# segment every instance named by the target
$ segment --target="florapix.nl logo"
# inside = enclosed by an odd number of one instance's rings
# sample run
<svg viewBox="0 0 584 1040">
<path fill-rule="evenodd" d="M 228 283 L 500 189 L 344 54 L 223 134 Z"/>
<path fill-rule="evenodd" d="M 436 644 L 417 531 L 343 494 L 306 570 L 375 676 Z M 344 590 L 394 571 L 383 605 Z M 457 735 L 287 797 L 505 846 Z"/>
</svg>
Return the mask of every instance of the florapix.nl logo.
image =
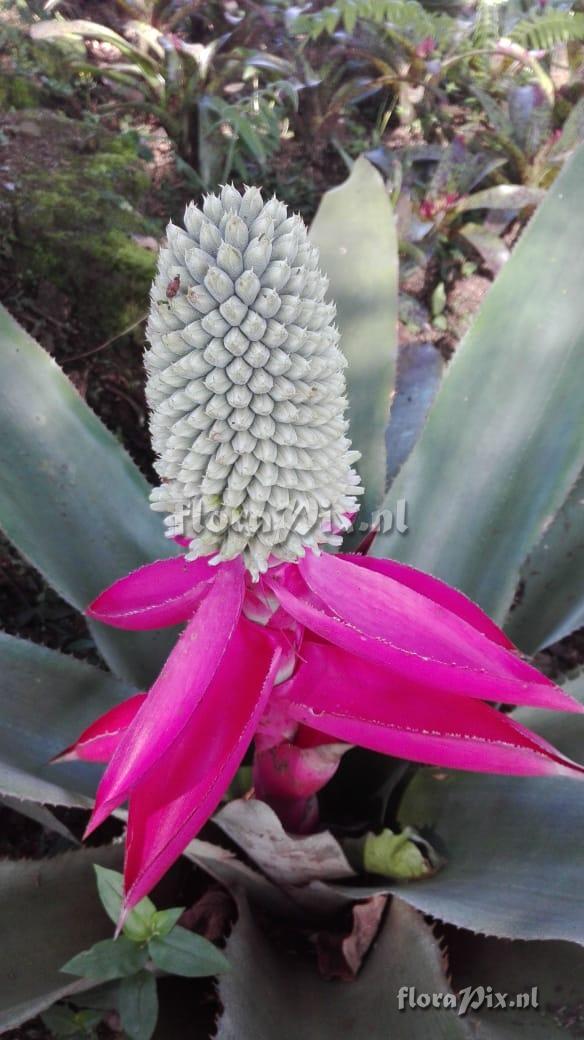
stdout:
<svg viewBox="0 0 584 1040">
<path fill-rule="evenodd" d="M 230 529 L 237 533 L 252 532 L 296 531 L 302 536 L 314 526 L 315 518 L 301 501 L 289 510 L 284 510 L 280 513 L 272 511 L 253 513 L 220 505 L 213 509 L 204 509 L 201 500 L 194 502 L 177 502 L 167 524 L 167 537 L 176 537 L 201 533 L 204 529 L 217 533 L 222 533 Z M 397 499 L 395 507 L 375 511 L 368 518 L 358 514 L 353 517 L 343 517 L 341 522 L 331 513 L 328 518 L 321 518 L 323 529 L 338 530 L 344 534 L 356 532 L 364 536 L 372 532 L 380 534 L 394 532 L 404 536 L 409 529 L 406 499 Z"/>
<path fill-rule="evenodd" d="M 534 986 L 530 990 L 512 994 L 494 990 L 492 986 L 465 987 L 457 992 L 436 992 L 432 993 L 420 992 L 414 986 L 402 986 L 397 993 L 398 1011 L 434 1009 L 447 1009 L 456 1011 L 459 1016 L 464 1016 L 470 1011 L 477 1011 L 483 1009 L 539 1009 L 538 987 Z"/>
</svg>

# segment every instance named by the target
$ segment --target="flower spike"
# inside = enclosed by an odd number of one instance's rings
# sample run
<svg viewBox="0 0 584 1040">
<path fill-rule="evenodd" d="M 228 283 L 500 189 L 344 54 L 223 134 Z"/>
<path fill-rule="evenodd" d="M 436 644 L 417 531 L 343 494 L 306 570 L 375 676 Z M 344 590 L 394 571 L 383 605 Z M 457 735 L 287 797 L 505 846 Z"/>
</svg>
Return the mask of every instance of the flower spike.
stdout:
<svg viewBox="0 0 584 1040">
<path fill-rule="evenodd" d="M 189 559 L 214 554 L 217 561 L 242 556 L 252 576 L 266 571 L 271 557 L 288 562 L 300 558 L 308 547 L 341 541 L 334 531 L 346 528 L 346 515 L 354 512 L 360 482 L 351 465 L 359 457 L 346 438 L 344 360 L 338 346 L 339 334 L 333 323 L 335 307 L 324 300 L 328 282 L 318 267 L 318 253 L 308 240 L 306 227 L 299 216 L 289 216 L 285 206 L 274 198 L 264 203 L 256 187 L 242 193 L 227 185 L 218 196 L 208 195 L 201 210 L 190 204 L 185 214 L 185 231 L 170 224 L 153 289 L 148 334 L 152 348 L 146 353 L 147 397 L 151 410 L 150 428 L 162 486 L 152 493 L 152 507 L 170 514 L 167 522 L 171 536 L 184 530 L 190 541 Z"/>
</svg>

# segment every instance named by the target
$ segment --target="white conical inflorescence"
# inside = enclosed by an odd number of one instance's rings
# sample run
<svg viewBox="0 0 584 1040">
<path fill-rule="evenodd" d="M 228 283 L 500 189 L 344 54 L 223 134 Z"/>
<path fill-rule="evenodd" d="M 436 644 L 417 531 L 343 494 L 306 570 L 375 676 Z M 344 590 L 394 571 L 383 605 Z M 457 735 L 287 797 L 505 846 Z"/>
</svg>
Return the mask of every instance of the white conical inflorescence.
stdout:
<svg viewBox="0 0 584 1040">
<path fill-rule="evenodd" d="M 151 435 L 162 485 L 152 493 L 152 507 L 167 513 L 168 534 L 184 533 L 190 541 L 189 558 L 214 554 L 217 562 L 241 555 L 254 578 L 275 561 L 294 561 L 323 542 L 336 544 L 349 515 L 355 513 L 359 480 L 351 465 L 358 457 L 347 438 L 344 358 L 340 351 L 334 304 L 324 301 L 329 282 L 318 268 L 318 254 L 299 215 L 289 216 L 285 206 L 274 198 L 264 204 L 259 189 L 249 188 L 242 193 L 227 185 L 220 194 L 207 196 L 201 209 L 190 203 L 185 214 L 185 230 L 170 224 L 152 290 L 148 337 L 151 345 L 145 356 Z"/>
</svg>

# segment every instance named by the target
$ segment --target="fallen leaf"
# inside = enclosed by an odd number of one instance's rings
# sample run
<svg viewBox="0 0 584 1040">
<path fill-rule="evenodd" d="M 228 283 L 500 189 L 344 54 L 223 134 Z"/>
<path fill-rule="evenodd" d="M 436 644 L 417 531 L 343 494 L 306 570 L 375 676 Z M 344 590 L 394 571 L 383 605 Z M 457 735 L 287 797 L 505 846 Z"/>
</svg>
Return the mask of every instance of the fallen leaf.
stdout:
<svg viewBox="0 0 584 1040">
<path fill-rule="evenodd" d="M 382 894 L 378 894 L 363 902 L 354 905 L 352 912 L 352 928 L 348 935 L 343 935 L 327 932 L 320 932 L 316 937 L 318 965 L 321 975 L 327 979 L 339 978 L 345 981 L 352 981 L 357 974 L 366 955 L 378 932 L 388 897 Z"/>
</svg>

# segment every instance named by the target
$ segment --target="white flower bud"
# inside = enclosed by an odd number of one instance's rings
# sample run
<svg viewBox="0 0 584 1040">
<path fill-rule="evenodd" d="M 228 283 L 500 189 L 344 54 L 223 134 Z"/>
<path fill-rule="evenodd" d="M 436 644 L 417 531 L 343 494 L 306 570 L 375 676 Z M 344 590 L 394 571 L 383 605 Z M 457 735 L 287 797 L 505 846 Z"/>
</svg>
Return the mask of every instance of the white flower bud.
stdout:
<svg viewBox="0 0 584 1040">
<path fill-rule="evenodd" d="M 250 341 L 240 329 L 234 327 L 229 330 L 224 339 L 224 344 L 227 350 L 234 356 L 241 356 L 247 351 Z"/>
<path fill-rule="evenodd" d="M 267 320 L 273 317 L 278 313 L 281 306 L 281 296 L 272 288 L 264 287 L 259 292 L 254 305 L 254 310 Z"/>
<path fill-rule="evenodd" d="M 204 284 L 210 295 L 219 303 L 223 302 L 233 295 L 234 291 L 234 284 L 231 277 L 218 267 L 210 267 L 204 279 Z"/>
<path fill-rule="evenodd" d="M 222 337 L 228 332 L 231 327 L 230 323 L 222 316 L 219 310 L 214 310 L 203 317 L 201 321 L 201 325 L 204 331 L 211 337 Z"/>
<path fill-rule="evenodd" d="M 299 216 L 288 216 L 285 206 L 274 198 L 265 204 L 257 187 L 240 192 L 226 185 L 219 196 L 208 195 L 201 210 L 190 203 L 185 212 L 185 231 L 170 224 L 153 289 L 148 335 L 151 346 L 145 357 L 151 433 L 162 485 L 152 492 L 152 508 L 167 513 L 169 533 L 188 517 L 189 557 L 212 553 L 219 561 L 241 556 L 254 579 L 276 560 L 293 561 L 324 542 L 339 544 L 334 530 L 344 528 L 346 515 L 355 511 L 360 482 L 351 467 L 357 456 L 346 437 L 344 359 L 338 348 L 339 334 L 332 324 L 335 305 L 324 302 L 327 281 L 318 269 L 318 255 Z"/>
<path fill-rule="evenodd" d="M 204 350 L 203 355 L 204 362 L 210 365 L 222 368 L 229 364 L 232 359 L 232 355 L 225 347 L 223 340 L 219 339 L 213 339 Z"/>
<path fill-rule="evenodd" d="M 256 301 L 261 288 L 261 282 L 255 273 L 250 270 L 245 270 L 237 279 L 234 287 L 237 294 L 243 302 L 250 306 Z"/>
<path fill-rule="evenodd" d="M 249 311 L 241 325 L 241 330 L 248 339 L 255 342 L 261 340 L 267 328 L 267 323 L 252 307 Z"/>
<path fill-rule="evenodd" d="M 239 210 L 239 214 L 246 222 L 249 228 L 264 206 L 261 193 L 256 187 L 251 187 L 245 191 L 241 199 Z"/>
<path fill-rule="evenodd" d="M 273 260 L 268 266 L 265 271 L 262 278 L 263 284 L 273 289 L 278 290 L 282 289 L 286 284 L 289 278 L 292 269 L 286 260 Z"/>
<path fill-rule="evenodd" d="M 185 252 L 185 263 L 190 276 L 189 280 L 189 284 L 198 283 L 202 282 L 210 266 L 214 264 L 213 257 L 201 249 L 195 246 L 192 250 Z"/>
<path fill-rule="evenodd" d="M 270 260 L 272 247 L 269 238 L 265 237 L 252 239 L 243 255 L 244 267 L 252 270 L 261 278 Z"/>
<path fill-rule="evenodd" d="M 225 185 L 222 189 L 220 198 L 223 211 L 233 211 L 238 212 L 241 204 L 241 194 L 231 185 Z"/>
<path fill-rule="evenodd" d="M 205 221 L 202 226 L 200 231 L 199 238 L 201 249 L 213 256 L 217 256 L 217 252 L 223 241 L 220 231 L 214 224 L 209 221 Z"/>
<path fill-rule="evenodd" d="M 217 262 L 220 267 L 230 275 L 232 279 L 236 279 L 241 275 L 244 269 L 244 265 L 241 252 L 234 246 L 224 241 L 222 241 L 217 251 Z"/>
<path fill-rule="evenodd" d="M 214 224 L 218 225 L 222 217 L 226 207 L 223 204 L 222 200 L 213 194 L 205 197 L 203 205 L 203 212 L 208 221 Z"/>
<path fill-rule="evenodd" d="M 260 342 L 251 343 L 245 354 L 245 360 L 254 368 L 260 368 L 265 370 L 265 367 L 270 359 L 270 351 L 265 345 Z"/>
<path fill-rule="evenodd" d="M 246 304 L 242 302 L 238 296 L 232 295 L 230 298 L 220 305 L 219 310 L 221 314 L 231 327 L 241 325 L 248 312 L 248 308 Z"/>
<path fill-rule="evenodd" d="M 191 239 L 198 240 L 199 233 L 204 219 L 203 212 L 192 202 L 185 208 L 184 222 L 185 228 Z"/>
</svg>

